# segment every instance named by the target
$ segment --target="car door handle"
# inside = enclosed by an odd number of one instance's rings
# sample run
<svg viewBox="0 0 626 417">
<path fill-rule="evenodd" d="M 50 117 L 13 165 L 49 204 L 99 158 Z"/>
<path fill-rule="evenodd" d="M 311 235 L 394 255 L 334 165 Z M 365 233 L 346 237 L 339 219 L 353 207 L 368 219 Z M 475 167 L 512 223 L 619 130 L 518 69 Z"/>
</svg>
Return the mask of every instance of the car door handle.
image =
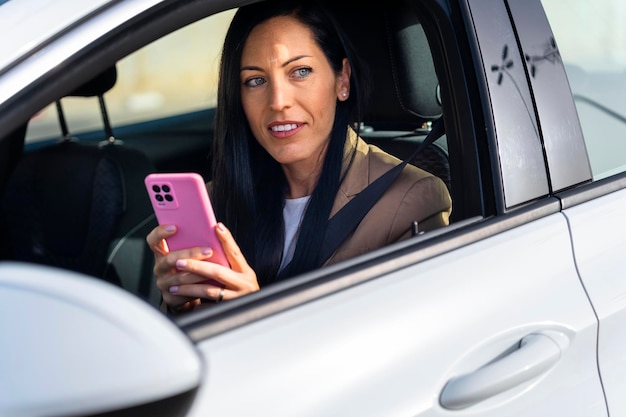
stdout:
<svg viewBox="0 0 626 417">
<path fill-rule="evenodd" d="M 541 334 L 531 334 L 524 337 L 520 342 L 519 348 L 506 356 L 487 365 L 471 373 L 452 378 L 444 387 L 440 396 L 440 403 L 442 407 L 452 410 L 456 410 L 465 408 L 503 392 L 515 386 L 530 380 L 548 370 L 561 358 L 561 348 L 558 343 L 548 336 Z"/>
</svg>

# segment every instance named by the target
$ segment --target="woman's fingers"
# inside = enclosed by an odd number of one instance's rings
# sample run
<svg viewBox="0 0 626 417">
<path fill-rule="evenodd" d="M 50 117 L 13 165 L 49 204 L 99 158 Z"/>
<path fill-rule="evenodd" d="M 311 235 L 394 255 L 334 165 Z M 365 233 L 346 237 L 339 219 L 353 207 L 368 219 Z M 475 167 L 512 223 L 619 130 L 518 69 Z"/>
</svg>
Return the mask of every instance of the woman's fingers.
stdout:
<svg viewBox="0 0 626 417">
<path fill-rule="evenodd" d="M 173 281 L 171 281 L 171 285 L 185 286 L 192 284 L 206 284 L 218 287 L 229 287 L 233 288 L 238 287 L 238 281 L 237 274 L 233 272 L 230 268 L 205 260 L 188 258 L 177 259 L 174 266 L 177 273 Z"/>
<path fill-rule="evenodd" d="M 179 259 L 175 265 L 176 269 L 179 273 L 171 286 L 175 286 L 174 292 L 179 295 L 205 297 L 207 293 L 210 299 L 214 294 L 211 287 L 223 287 L 228 291 L 229 297 L 224 297 L 229 299 L 259 290 L 259 286 L 257 280 L 256 275 L 244 259 L 242 263 L 246 266 L 243 271 L 237 271 L 209 261 L 205 261 L 194 259 Z M 188 285 L 195 284 L 195 286 Z"/>
<path fill-rule="evenodd" d="M 225 287 L 217 286 L 205 283 L 199 283 L 195 284 L 179 285 L 171 286 L 169 289 L 170 294 L 179 297 L 183 297 L 186 299 L 192 298 L 193 299 L 198 298 L 211 300 L 217 302 L 232 298 L 235 293 L 231 290 L 229 290 Z"/>
<path fill-rule="evenodd" d="M 180 273 L 170 266 L 165 257 L 157 258 L 154 270 L 155 270 L 156 284 L 157 287 L 160 292 L 164 302 L 170 307 L 177 308 L 194 301 L 194 298 L 185 297 L 184 295 L 178 295 L 169 291 L 172 286 L 179 285 L 181 273 Z"/>
<path fill-rule="evenodd" d="M 205 248 L 199 247 L 169 252 L 165 243 L 165 239 L 175 233 L 175 229 L 160 226 L 154 229 L 148 236 L 146 240 L 155 254 L 154 273 L 156 277 L 157 287 L 161 293 L 165 303 L 175 310 L 179 308 L 185 309 L 199 304 L 201 299 L 216 301 L 229 300 L 259 290 L 256 274 L 248 264 L 239 247 L 230 232 L 223 224 L 219 223 L 216 227 L 216 232 L 230 264 L 231 268 L 226 267 L 210 261 L 213 252 L 212 248 Z"/>
<path fill-rule="evenodd" d="M 155 253 L 155 261 L 153 270 L 156 281 L 156 285 L 162 296 L 165 303 L 174 308 L 189 304 L 199 304 L 199 299 L 173 295 L 170 291 L 170 287 L 196 283 L 206 281 L 207 277 L 198 276 L 188 272 L 182 272 L 177 267 L 177 263 L 185 264 L 189 260 L 194 260 L 199 262 L 210 257 L 213 253 L 211 248 L 203 248 L 201 247 L 171 252 L 164 251 L 160 254 Z M 159 231 L 155 230 L 153 236 L 151 236 L 152 242 L 156 239 L 160 238 Z"/>
<path fill-rule="evenodd" d="M 171 236 L 176 233 L 176 226 L 172 225 L 159 225 L 152 230 L 146 237 L 146 241 L 148 245 L 153 252 L 155 256 L 166 255 L 169 251 L 165 239 Z"/>
<path fill-rule="evenodd" d="M 188 262 L 200 262 L 200 265 L 205 263 L 211 256 L 213 252 L 211 248 L 200 247 L 170 252 L 164 255 L 156 257 L 154 267 L 154 274 L 157 278 L 157 284 L 161 283 L 165 283 L 169 286 L 177 284 L 187 284 L 207 280 L 207 276 L 192 276 L 188 273 L 179 275 L 178 272 L 185 271 Z M 212 274 L 211 270 L 205 270 L 194 268 L 187 271 L 188 272 L 201 274 Z"/>
<path fill-rule="evenodd" d="M 247 262 L 235 240 L 230 232 L 221 221 L 216 227 L 216 233 L 228 260 L 232 270 L 239 272 L 244 272 L 246 273 L 253 272 L 251 268 Z"/>
<path fill-rule="evenodd" d="M 175 308 L 188 304 L 200 304 L 200 297 L 194 297 L 178 296 L 171 294 L 167 292 L 162 293 L 163 298 L 163 302 L 169 306 Z"/>
</svg>

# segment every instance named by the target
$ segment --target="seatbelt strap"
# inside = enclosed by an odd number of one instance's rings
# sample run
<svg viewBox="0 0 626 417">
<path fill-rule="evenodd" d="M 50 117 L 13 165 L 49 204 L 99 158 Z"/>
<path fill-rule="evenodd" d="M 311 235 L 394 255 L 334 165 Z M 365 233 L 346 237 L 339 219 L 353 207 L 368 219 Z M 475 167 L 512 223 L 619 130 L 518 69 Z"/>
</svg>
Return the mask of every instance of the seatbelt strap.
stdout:
<svg viewBox="0 0 626 417">
<path fill-rule="evenodd" d="M 391 169 L 373 182 L 358 194 L 348 203 L 337 212 L 328 222 L 326 232 L 321 251 L 319 265 L 323 265 L 343 242 L 356 228 L 361 221 L 373 206 L 395 180 L 406 165 L 416 157 L 422 151 L 445 133 L 445 129 L 442 116 L 433 123 L 432 128 L 422 143 L 415 149 L 413 153 L 400 164 Z"/>
</svg>

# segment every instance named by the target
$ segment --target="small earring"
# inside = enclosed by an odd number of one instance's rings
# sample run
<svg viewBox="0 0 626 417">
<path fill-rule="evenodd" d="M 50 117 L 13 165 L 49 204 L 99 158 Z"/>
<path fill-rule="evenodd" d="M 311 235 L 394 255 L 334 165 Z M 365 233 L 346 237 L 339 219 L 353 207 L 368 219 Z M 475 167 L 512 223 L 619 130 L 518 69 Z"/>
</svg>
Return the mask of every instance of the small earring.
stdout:
<svg viewBox="0 0 626 417">
<path fill-rule="evenodd" d="M 342 97 L 346 98 L 348 95 L 348 93 L 344 91 L 342 94 Z"/>
</svg>

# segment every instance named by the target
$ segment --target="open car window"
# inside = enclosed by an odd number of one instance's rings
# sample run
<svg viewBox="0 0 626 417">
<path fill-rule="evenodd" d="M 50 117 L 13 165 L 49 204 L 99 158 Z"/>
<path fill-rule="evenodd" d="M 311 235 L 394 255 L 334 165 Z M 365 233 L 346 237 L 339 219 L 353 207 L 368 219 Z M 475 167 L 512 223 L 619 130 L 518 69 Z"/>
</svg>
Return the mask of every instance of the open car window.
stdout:
<svg viewBox="0 0 626 417">
<path fill-rule="evenodd" d="M 210 181 L 213 123 L 220 54 L 226 31 L 236 9 L 231 9 L 206 17 L 172 32 L 127 55 L 115 63 L 116 79 L 113 87 L 105 91 L 102 97 L 115 139 L 125 147 L 136 149 L 147 156 L 156 172 L 197 172 Z M 416 9 L 406 13 L 393 7 L 369 5 L 356 17 L 350 7 L 340 7 L 340 17 L 350 24 L 345 27 L 368 71 L 371 92 L 360 133 L 365 140 L 402 159 L 407 158 L 425 138 L 435 120 L 442 116 L 447 94 L 446 80 L 440 80 L 435 68 L 429 39 L 420 19 L 430 19 L 423 11 Z M 84 97 L 69 95 L 49 105 L 32 117 L 27 126 L 26 153 L 56 144 L 63 135 L 58 113 L 61 107 L 72 141 L 87 144 L 102 144 L 109 139 L 103 125 L 102 104 L 95 95 Z M 477 215 L 482 207 L 481 196 L 472 192 L 478 186 L 466 187 L 462 183 L 476 182 L 478 177 L 466 172 L 454 171 L 451 155 L 458 161 L 463 158 L 461 151 L 473 153 L 452 130 L 419 154 L 411 163 L 442 179 L 453 197 L 453 222 Z M 126 235 L 113 241 L 107 261 L 120 277 L 122 287 L 149 300 L 151 304 L 158 305 L 160 298 L 152 277 L 147 276 L 151 270 L 151 253 L 143 253 L 143 265 L 135 265 L 126 253 L 130 241 L 136 247 L 145 244 L 145 237 L 155 224 L 153 218 L 136 224 L 131 240 Z M 146 194 L 142 186 L 129 189 L 132 194 Z M 476 166 L 476 161 L 466 161 L 466 166 Z M 461 202 L 471 193 L 473 201 Z M 387 14 L 384 19 L 380 19 L 380 10 Z"/>
<path fill-rule="evenodd" d="M 497 169 L 490 166 L 488 146 L 492 146 L 484 128 L 473 131 L 483 109 L 480 94 L 468 94 L 475 75 L 471 67 L 462 64 L 454 38 L 438 36 L 438 22 L 428 9 L 400 0 L 386 4 L 365 3 L 355 15 L 353 7 L 338 3 L 338 17 L 369 72 L 370 92 L 360 132 L 363 139 L 402 160 L 412 154 L 425 139 L 434 121 L 445 118 L 446 130 L 444 135 L 409 162 L 440 178 L 448 189 L 452 200 L 450 226 L 423 233 L 405 241 L 389 244 L 380 250 L 355 252 L 355 256 L 336 268 L 320 268 L 304 278 L 315 283 L 339 278 L 353 268 L 367 269 L 373 263 L 390 261 L 389 267 L 394 269 L 406 264 L 394 262 L 409 251 L 423 261 L 439 252 L 426 250 L 434 238 L 461 230 L 467 225 L 492 217 L 505 204 L 495 202 L 502 194 L 497 178 Z M 171 3 L 172 9 L 187 8 L 188 17 L 182 22 L 170 22 L 172 31 L 142 32 L 140 24 L 135 25 L 137 36 L 105 39 L 109 53 L 129 49 L 127 56 L 120 52 L 116 60 L 108 59 L 101 66 L 91 65 L 96 59 L 76 59 L 75 66 L 89 68 L 91 73 L 116 69 L 116 83 L 103 94 L 115 139 L 122 147 L 139 151 L 148 160 L 150 172 L 197 172 L 210 182 L 213 128 L 216 100 L 216 85 L 220 54 L 226 31 L 236 9 L 198 15 L 191 7 Z M 157 306 L 161 301 L 152 272 L 154 259 L 144 239 L 156 224 L 151 208 L 142 207 L 142 214 L 124 224 L 125 229 L 115 235 L 106 250 L 106 273 L 116 272 L 119 277 L 104 277 Z M 109 139 L 103 127 L 102 110 L 96 96 L 74 98 L 71 94 L 60 99 L 73 144 L 98 145 Z M 61 135 L 56 103 L 52 102 L 28 121 L 25 155 L 58 144 Z M 134 186 L 124 188 L 134 198 L 147 200 L 142 174 Z M 91 52 L 97 58 L 102 52 L 95 47 Z M 504 127 L 508 117 L 495 120 Z M 149 15 L 143 17 L 151 24 L 155 17 Z M 59 94 L 76 91 L 74 85 Z M 493 54 L 500 57 L 501 43 Z M 160 18 L 166 20 L 170 14 L 163 12 Z M 507 89 L 499 92 L 505 99 Z M 76 192 L 66 191 L 75 199 Z"/>
</svg>

